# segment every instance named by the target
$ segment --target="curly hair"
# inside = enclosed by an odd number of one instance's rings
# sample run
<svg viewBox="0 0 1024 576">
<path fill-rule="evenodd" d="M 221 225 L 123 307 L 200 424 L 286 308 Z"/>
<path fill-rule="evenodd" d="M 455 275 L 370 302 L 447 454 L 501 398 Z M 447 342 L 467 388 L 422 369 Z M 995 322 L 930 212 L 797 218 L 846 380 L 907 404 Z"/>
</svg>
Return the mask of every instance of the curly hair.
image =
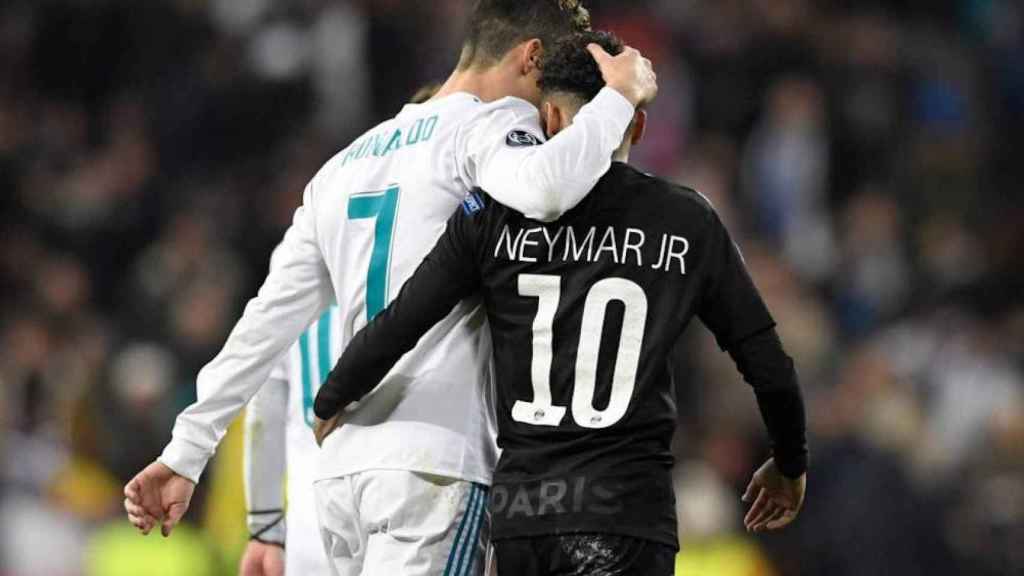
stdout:
<svg viewBox="0 0 1024 576">
<path fill-rule="evenodd" d="M 552 46 L 559 40 L 575 33 L 590 30 L 590 15 L 580 0 L 476 0 L 469 20 L 467 34 L 459 64 L 460 69 L 479 64 L 491 64 L 500 60 L 513 48 L 522 42 L 536 38 L 541 40 L 545 48 Z"/>
<path fill-rule="evenodd" d="M 616 36 L 609 32 L 586 31 L 559 41 L 552 50 L 546 51 L 541 63 L 541 74 L 539 85 L 543 93 L 563 92 L 572 94 L 587 102 L 594 98 L 606 84 L 596 62 L 586 47 L 592 42 L 602 46 L 610 55 L 619 55 L 624 49 L 624 43 Z"/>
</svg>

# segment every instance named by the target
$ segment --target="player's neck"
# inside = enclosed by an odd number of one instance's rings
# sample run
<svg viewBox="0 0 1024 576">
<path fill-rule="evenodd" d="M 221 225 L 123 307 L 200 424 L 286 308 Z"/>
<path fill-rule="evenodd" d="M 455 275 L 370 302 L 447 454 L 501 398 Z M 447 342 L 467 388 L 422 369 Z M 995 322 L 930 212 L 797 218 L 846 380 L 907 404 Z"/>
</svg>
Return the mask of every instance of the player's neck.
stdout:
<svg viewBox="0 0 1024 576">
<path fill-rule="evenodd" d="M 460 92 L 472 94 L 484 102 L 491 102 L 507 96 L 520 96 L 511 88 L 511 84 L 507 79 L 503 70 L 497 66 L 483 69 L 471 68 L 460 70 L 455 70 L 438 91 L 433 99 L 438 99 Z"/>
<path fill-rule="evenodd" d="M 617 150 L 613 153 L 612 158 L 613 161 L 620 162 L 628 164 L 629 162 L 630 151 L 631 147 L 627 141 Z"/>
</svg>

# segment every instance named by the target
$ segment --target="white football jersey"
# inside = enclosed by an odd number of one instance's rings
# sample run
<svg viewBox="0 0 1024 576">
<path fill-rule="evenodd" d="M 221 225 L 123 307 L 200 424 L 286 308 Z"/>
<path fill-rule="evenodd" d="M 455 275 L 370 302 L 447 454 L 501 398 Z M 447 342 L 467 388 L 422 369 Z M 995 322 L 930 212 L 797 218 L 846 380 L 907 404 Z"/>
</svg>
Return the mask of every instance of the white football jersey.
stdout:
<svg viewBox="0 0 1024 576">
<path fill-rule="evenodd" d="M 487 104 L 464 92 L 404 108 L 396 117 L 376 126 L 326 163 L 306 188 L 303 201 L 279 249 L 279 255 L 257 297 L 250 302 L 220 354 L 199 373 L 198 400 L 178 417 L 171 441 L 160 460 L 185 477 L 197 479 L 229 423 L 267 378 L 274 364 L 335 298 L 339 316 L 339 344 L 343 345 L 395 296 L 443 232 L 447 220 L 475 186 L 485 189 L 493 198 L 535 219 L 552 220 L 577 204 L 609 167 L 613 153 L 621 143 L 634 111 L 627 99 L 607 87 L 580 111 L 572 124 L 545 144 L 537 110 L 528 102 L 511 97 Z M 490 387 L 490 343 L 484 315 L 476 302 L 464 302 L 429 332 L 376 389 L 346 415 L 343 426 L 328 437 L 321 452 L 319 477 L 332 477 L 376 469 L 406 470 L 489 484 L 497 453 Z"/>
</svg>

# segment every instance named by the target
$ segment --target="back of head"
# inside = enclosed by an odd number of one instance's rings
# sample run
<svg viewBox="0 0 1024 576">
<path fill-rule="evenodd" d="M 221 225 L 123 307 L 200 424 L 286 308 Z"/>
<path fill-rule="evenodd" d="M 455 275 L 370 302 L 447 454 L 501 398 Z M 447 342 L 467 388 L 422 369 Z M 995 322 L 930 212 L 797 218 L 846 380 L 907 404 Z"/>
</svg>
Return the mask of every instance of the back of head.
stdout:
<svg viewBox="0 0 1024 576">
<path fill-rule="evenodd" d="M 617 36 L 608 32 L 586 31 L 558 41 L 552 49 L 546 50 L 541 65 L 540 88 L 545 98 L 556 94 L 575 97 L 581 105 L 593 99 L 605 85 L 601 71 L 587 47 L 591 42 L 600 45 L 605 51 L 614 56 L 623 52 L 624 44 Z"/>
<path fill-rule="evenodd" d="M 467 35 L 458 69 L 492 65 L 498 62 L 511 50 L 523 42 L 539 38 L 545 47 L 550 47 L 564 37 L 591 29 L 589 12 L 582 5 L 581 0 L 476 0 L 472 14 L 469 21 Z"/>
<path fill-rule="evenodd" d="M 541 93 L 542 118 L 549 138 L 570 123 L 582 106 L 593 100 L 606 85 L 600 68 L 587 47 L 592 43 L 600 46 L 610 55 L 617 56 L 625 50 L 625 44 L 611 32 L 586 31 L 561 40 L 544 53 L 540 66 L 541 73 L 538 83 Z M 623 162 L 628 161 L 630 147 L 642 139 L 646 125 L 646 112 L 638 108 L 621 144 L 612 157 Z"/>
</svg>

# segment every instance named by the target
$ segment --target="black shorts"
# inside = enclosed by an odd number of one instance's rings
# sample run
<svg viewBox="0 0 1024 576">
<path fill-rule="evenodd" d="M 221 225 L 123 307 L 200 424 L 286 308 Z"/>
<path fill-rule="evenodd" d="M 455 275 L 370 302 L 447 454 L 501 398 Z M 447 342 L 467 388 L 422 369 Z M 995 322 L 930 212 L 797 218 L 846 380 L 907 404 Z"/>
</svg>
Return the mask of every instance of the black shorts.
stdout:
<svg viewBox="0 0 1024 576">
<path fill-rule="evenodd" d="M 498 576 L 670 576 L 674 575 L 676 550 L 658 542 L 625 536 L 605 534 L 572 534 L 568 535 L 506 539 L 494 542 Z"/>
</svg>

